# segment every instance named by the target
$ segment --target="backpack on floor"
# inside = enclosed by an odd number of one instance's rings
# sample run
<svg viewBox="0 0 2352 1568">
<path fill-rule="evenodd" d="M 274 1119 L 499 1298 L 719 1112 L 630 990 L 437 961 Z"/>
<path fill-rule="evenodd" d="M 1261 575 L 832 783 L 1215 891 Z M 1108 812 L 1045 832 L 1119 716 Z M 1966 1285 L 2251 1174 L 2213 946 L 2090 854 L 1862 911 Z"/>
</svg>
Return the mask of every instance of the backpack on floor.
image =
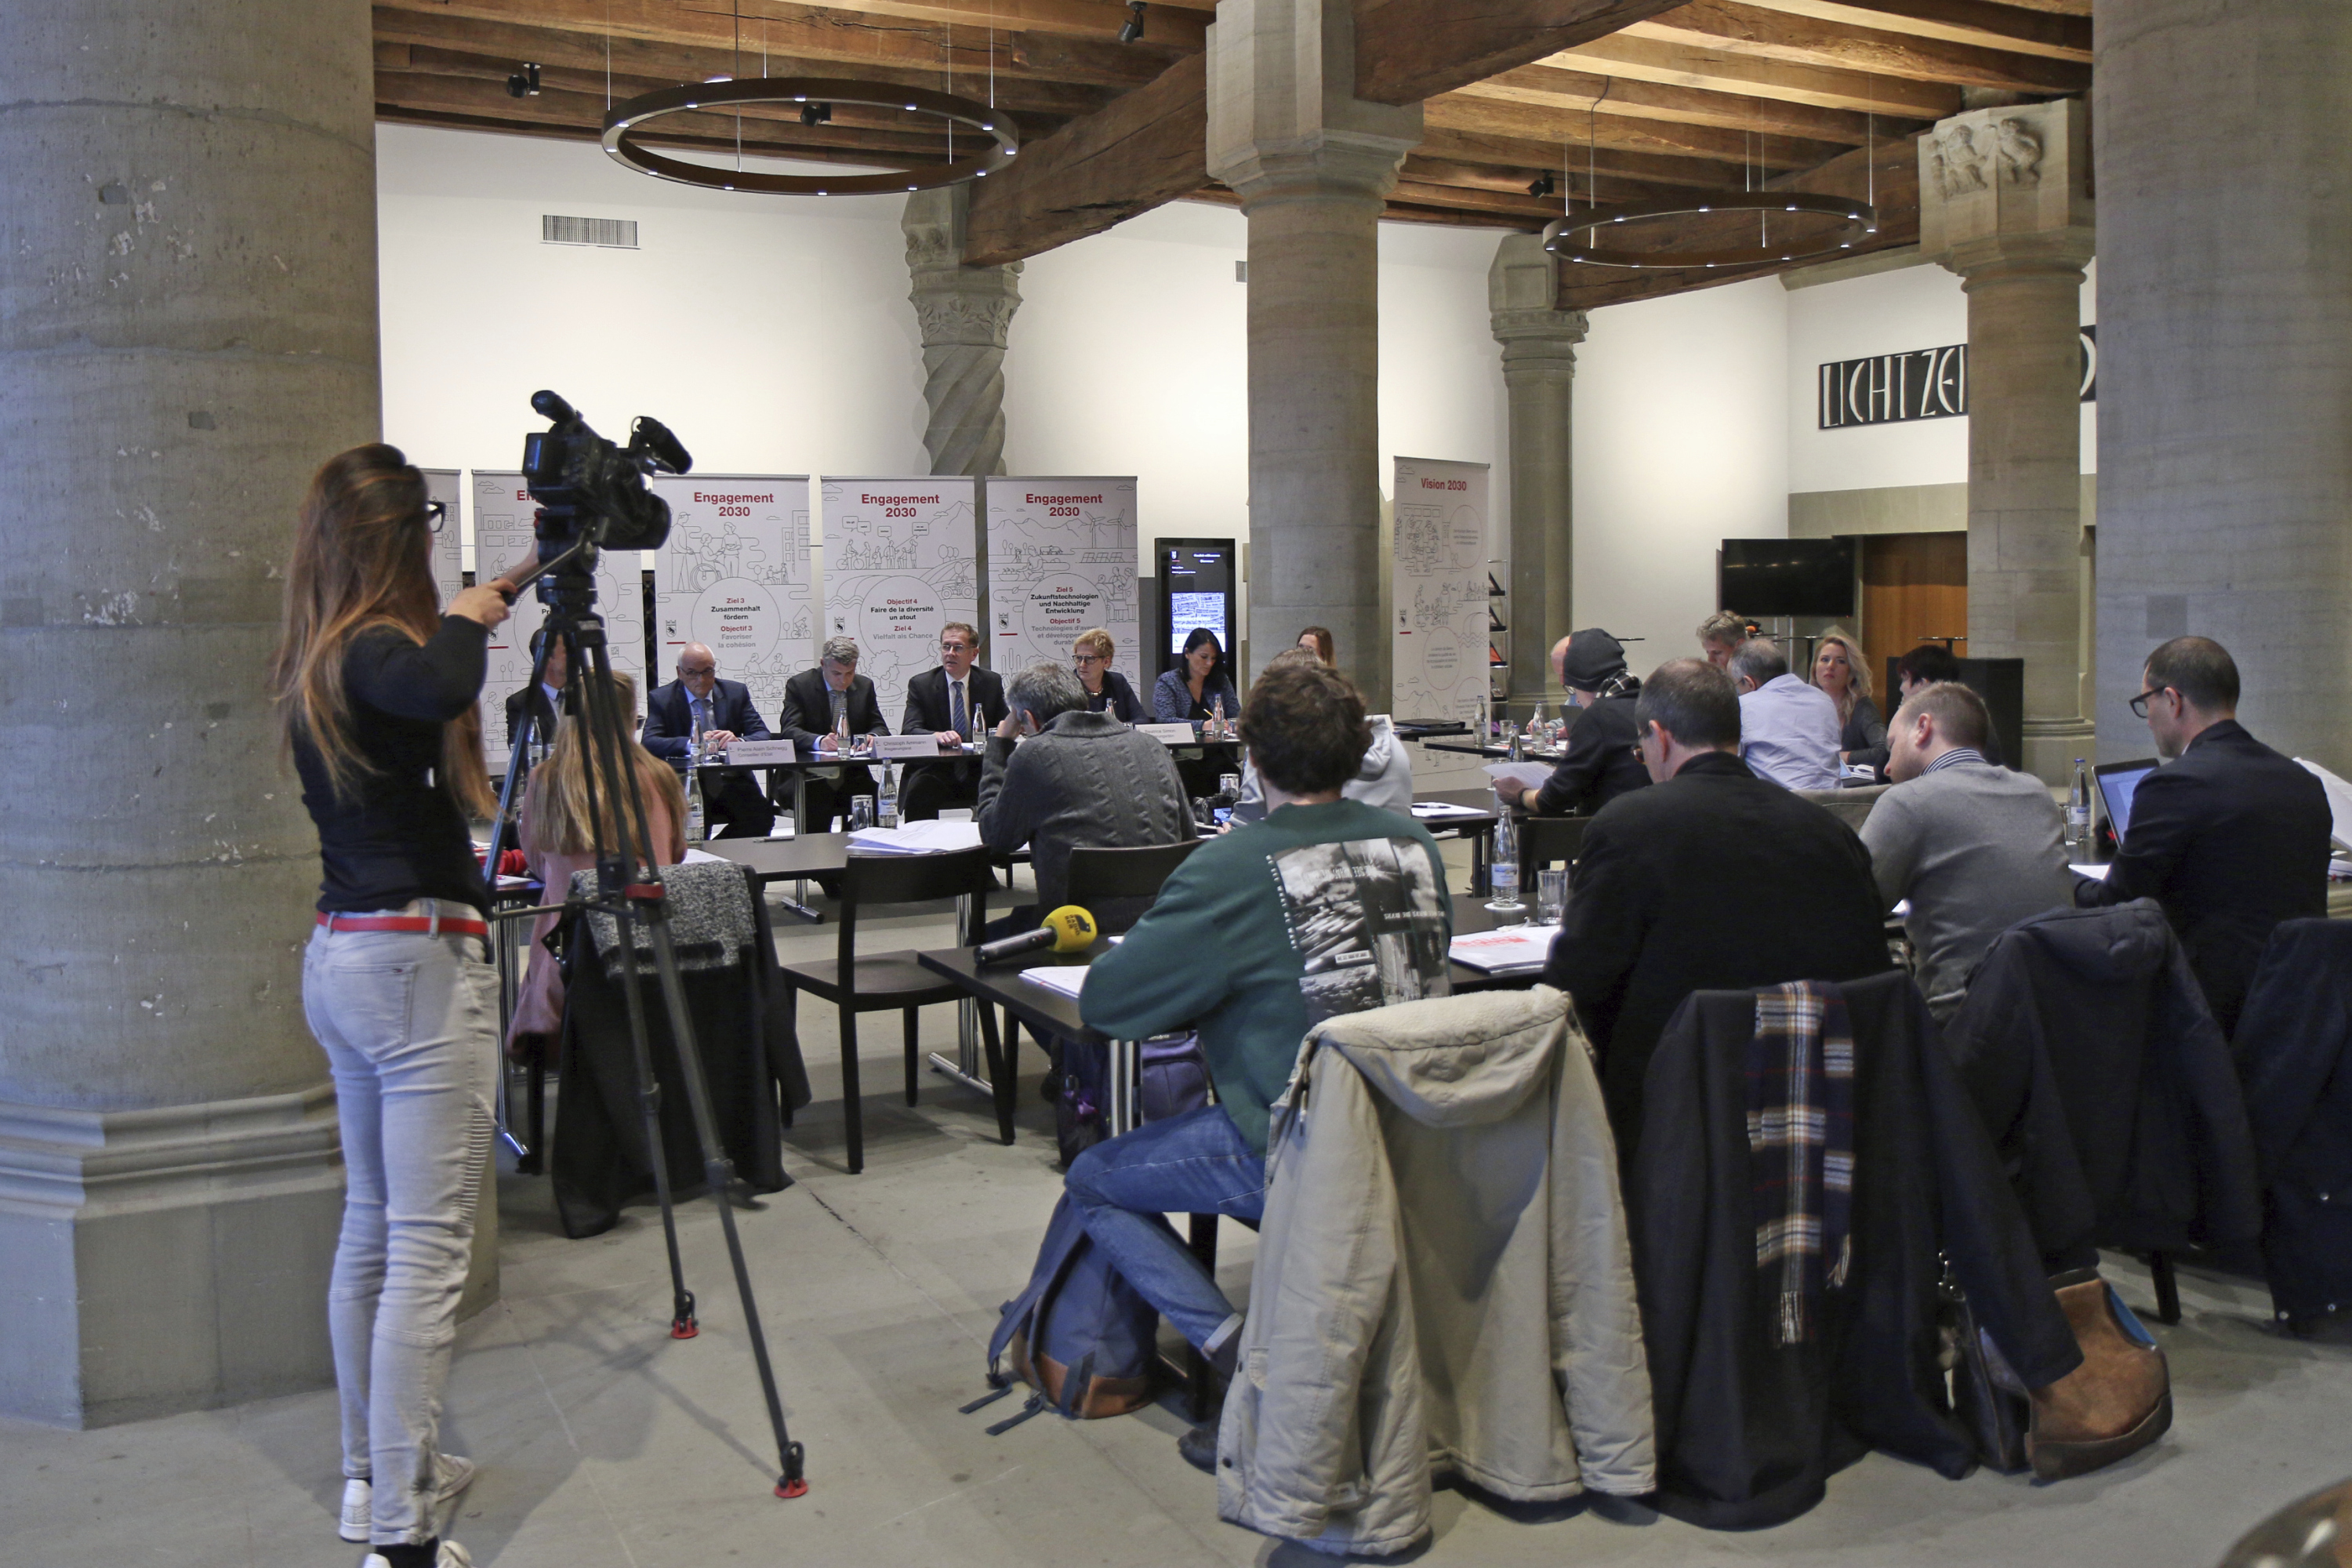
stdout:
<svg viewBox="0 0 2352 1568">
<path fill-rule="evenodd" d="M 988 1428 L 993 1436 L 1048 1406 L 1068 1418 L 1088 1419 L 1127 1414 L 1149 1403 L 1159 1318 L 1155 1310 L 1119 1274 L 1088 1236 L 1076 1208 L 1066 1194 L 1054 1211 L 1028 1284 L 1019 1297 L 1006 1304 L 989 1347 L 988 1380 L 996 1392 L 962 1407 L 967 1414 L 1003 1395 L 1017 1380 L 1036 1391 L 1024 1410 Z"/>
</svg>

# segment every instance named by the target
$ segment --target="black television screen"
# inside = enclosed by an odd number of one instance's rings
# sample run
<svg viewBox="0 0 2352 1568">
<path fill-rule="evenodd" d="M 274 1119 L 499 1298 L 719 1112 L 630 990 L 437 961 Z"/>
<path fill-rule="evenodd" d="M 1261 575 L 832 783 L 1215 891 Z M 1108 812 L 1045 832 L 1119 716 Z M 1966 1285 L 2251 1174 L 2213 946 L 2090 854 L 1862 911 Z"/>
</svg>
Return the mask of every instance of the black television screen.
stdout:
<svg viewBox="0 0 2352 1568">
<path fill-rule="evenodd" d="M 1838 539 L 1725 539 L 1721 545 L 1718 608 L 1750 616 L 1851 616 L 1853 613 L 1855 562 L 1852 541 Z"/>
</svg>

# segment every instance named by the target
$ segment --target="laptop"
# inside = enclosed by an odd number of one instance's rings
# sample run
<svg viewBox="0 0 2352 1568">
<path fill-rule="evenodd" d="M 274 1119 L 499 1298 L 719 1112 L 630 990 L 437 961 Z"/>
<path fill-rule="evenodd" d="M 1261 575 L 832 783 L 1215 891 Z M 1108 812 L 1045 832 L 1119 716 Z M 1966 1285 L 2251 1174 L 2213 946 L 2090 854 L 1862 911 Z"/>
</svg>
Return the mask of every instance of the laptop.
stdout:
<svg viewBox="0 0 2352 1568">
<path fill-rule="evenodd" d="M 2155 758 L 2099 764 L 2094 769 L 2095 784 L 2106 818 L 2111 825 L 2118 847 L 2123 843 L 2128 826 L 2133 797 L 2139 784 L 2160 764 Z"/>
</svg>

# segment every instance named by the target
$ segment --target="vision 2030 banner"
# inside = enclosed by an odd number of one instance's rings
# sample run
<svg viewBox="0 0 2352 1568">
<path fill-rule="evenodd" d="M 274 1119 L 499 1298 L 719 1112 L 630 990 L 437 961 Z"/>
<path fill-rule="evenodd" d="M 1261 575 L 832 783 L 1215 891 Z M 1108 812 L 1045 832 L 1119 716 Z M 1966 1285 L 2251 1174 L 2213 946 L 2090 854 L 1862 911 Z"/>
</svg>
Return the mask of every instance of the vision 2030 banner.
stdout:
<svg viewBox="0 0 2352 1568">
<path fill-rule="evenodd" d="M 1394 461 L 1392 600 L 1392 712 L 1402 719 L 1476 719 L 1489 690 L 1487 647 L 1488 465 L 1398 457 Z"/>
<path fill-rule="evenodd" d="M 743 682 L 761 717 L 772 727 L 781 717 L 788 679 L 814 663 L 814 605 L 811 584 L 809 476 L 696 475 L 654 477 L 649 485 L 671 508 L 670 536 L 655 555 L 656 681 L 670 680 L 678 653 L 690 642 L 711 648 L 720 678 Z"/>
<path fill-rule="evenodd" d="M 977 479 L 958 477 L 879 478 L 824 478 L 820 481 L 826 635 L 855 638 L 861 653 L 860 672 L 873 679 L 887 715 L 896 715 L 908 679 L 937 663 L 938 635 L 945 621 L 979 622 L 977 556 Z"/>
<path fill-rule="evenodd" d="M 1137 481 L 1133 477 L 1109 478 L 990 478 L 983 482 L 987 510 L 989 640 L 986 651 L 991 668 L 1007 674 L 1036 661 L 1069 662 L 1076 636 L 1097 626 L 1108 631 L 1116 647 L 1112 664 L 1139 684 L 1149 677 L 1139 644 Z"/>
</svg>

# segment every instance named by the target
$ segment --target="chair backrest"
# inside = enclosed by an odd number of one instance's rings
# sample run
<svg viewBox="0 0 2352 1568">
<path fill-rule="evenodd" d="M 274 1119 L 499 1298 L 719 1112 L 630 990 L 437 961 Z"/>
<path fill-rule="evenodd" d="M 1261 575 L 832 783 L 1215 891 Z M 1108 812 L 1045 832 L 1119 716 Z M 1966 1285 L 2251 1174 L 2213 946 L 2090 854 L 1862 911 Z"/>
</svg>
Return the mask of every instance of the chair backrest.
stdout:
<svg viewBox="0 0 2352 1568">
<path fill-rule="evenodd" d="M 1528 816 L 1517 824 L 1523 884 L 1531 880 L 1535 870 L 1557 863 L 1572 863 L 1579 855 L 1591 818 L 1586 816 L 1553 817 Z"/>
<path fill-rule="evenodd" d="M 1165 880 L 1203 840 L 1193 838 L 1165 845 L 1123 847 L 1075 847 L 1070 850 L 1066 876 L 1066 899 L 1069 903 L 1092 910 L 1118 900 L 1147 900 L 1155 899 Z"/>
<path fill-rule="evenodd" d="M 1800 790 L 1792 792 L 1801 798 L 1819 804 L 1849 826 L 1858 832 L 1874 803 L 1892 785 L 1882 784 L 1846 789 L 1815 790 Z"/>
<path fill-rule="evenodd" d="M 977 944 L 985 917 L 986 892 L 993 886 L 990 852 L 983 846 L 969 849 L 929 854 L 849 854 L 842 878 L 838 914 L 838 956 L 845 984 L 849 984 L 855 953 L 856 923 L 861 907 L 935 901 L 943 899 L 970 896 L 958 931 L 958 945 Z"/>
</svg>

